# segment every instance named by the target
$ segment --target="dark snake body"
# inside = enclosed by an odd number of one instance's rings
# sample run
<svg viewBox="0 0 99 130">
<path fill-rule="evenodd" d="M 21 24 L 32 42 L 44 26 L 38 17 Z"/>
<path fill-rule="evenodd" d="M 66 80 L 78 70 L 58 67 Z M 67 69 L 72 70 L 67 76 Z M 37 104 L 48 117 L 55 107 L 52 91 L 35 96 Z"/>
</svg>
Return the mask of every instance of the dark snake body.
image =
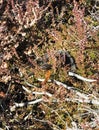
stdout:
<svg viewBox="0 0 99 130">
<path fill-rule="evenodd" d="M 68 51 L 64 50 L 60 50 L 56 51 L 56 52 L 53 56 L 53 58 L 56 58 L 57 66 L 58 67 L 63 68 L 61 67 L 69 66 L 71 71 L 73 71 L 73 73 L 76 69 L 76 65 L 74 59 L 70 54 Z M 50 57 L 46 52 L 43 56 L 37 59 L 36 60 L 38 65 L 44 70 L 50 70 L 52 66 L 52 65 L 48 63 Z"/>
</svg>

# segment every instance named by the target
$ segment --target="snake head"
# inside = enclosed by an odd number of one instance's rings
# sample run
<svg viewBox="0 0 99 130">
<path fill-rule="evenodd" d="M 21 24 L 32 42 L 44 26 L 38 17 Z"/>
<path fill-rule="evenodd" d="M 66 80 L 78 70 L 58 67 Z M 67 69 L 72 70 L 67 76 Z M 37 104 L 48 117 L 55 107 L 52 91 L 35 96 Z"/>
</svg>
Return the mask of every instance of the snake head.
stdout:
<svg viewBox="0 0 99 130">
<path fill-rule="evenodd" d="M 41 69 L 46 70 L 46 71 L 51 69 L 52 67 L 52 65 L 50 64 L 44 63 L 46 64 L 42 64 L 41 67 L 40 65 Z"/>
</svg>

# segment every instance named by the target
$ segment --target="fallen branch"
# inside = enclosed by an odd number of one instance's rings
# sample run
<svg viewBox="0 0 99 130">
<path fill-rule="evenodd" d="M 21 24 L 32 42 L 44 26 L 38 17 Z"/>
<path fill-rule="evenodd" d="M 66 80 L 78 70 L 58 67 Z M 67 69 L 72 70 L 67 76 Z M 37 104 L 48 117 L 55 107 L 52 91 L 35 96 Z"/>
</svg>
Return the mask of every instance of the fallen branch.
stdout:
<svg viewBox="0 0 99 130">
<path fill-rule="evenodd" d="M 79 98 L 73 98 L 69 99 L 71 98 L 66 98 L 66 101 L 68 101 L 80 103 L 89 103 L 90 105 L 90 103 L 94 105 L 99 105 L 99 101 L 97 100 L 93 100 L 95 99 L 90 100 L 89 98 L 87 99 L 83 99 L 82 97 L 82 100 L 80 96 Z M 85 96 L 86 96 L 86 95 L 85 94 Z"/>
<path fill-rule="evenodd" d="M 93 79 L 88 79 L 81 76 L 72 72 L 67 73 L 70 75 L 68 76 L 73 76 L 80 80 L 87 82 L 94 82 L 98 80 Z"/>
<path fill-rule="evenodd" d="M 78 103 L 90 103 L 95 105 L 99 105 L 99 100 L 96 96 L 95 99 L 91 98 L 91 95 L 93 97 L 93 95 L 90 94 L 90 96 L 89 96 L 86 94 L 80 92 L 75 88 L 67 85 L 59 81 L 55 80 L 54 79 L 54 84 L 55 82 L 58 86 L 62 86 L 67 89 L 72 91 L 74 93 L 74 97 L 70 98 L 66 98 L 66 101 L 78 102 L 76 103 L 80 102 Z M 44 79 L 37 79 L 40 81 L 44 81 Z M 48 80 L 48 82 L 51 82 L 51 80 Z"/>
<path fill-rule="evenodd" d="M 50 97 L 52 97 L 52 94 L 51 94 L 47 92 L 37 92 L 35 91 L 33 92 L 27 89 L 26 87 L 22 86 L 23 89 L 28 93 L 39 95 L 46 95 Z"/>
<path fill-rule="evenodd" d="M 15 103 L 15 105 L 14 105 L 9 109 L 12 111 L 16 110 L 14 109 L 18 107 L 23 107 L 27 105 L 33 105 L 37 103 L 42 102 L 44 100 L 41 98 L 34 101 L 32 101 L 21 103 Z"/>
</svg>

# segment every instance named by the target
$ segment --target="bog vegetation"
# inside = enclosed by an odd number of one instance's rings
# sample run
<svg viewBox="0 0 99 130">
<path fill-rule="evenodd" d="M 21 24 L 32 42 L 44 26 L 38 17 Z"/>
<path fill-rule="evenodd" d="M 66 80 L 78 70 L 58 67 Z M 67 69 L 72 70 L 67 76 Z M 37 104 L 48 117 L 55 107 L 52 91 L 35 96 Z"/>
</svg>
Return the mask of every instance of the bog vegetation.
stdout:
<svg viewBox="0 0 99 130">
<path fill-rule="evenodd" d="M 98 130 L 99 128 L 99 59 L 99 0 L 0 0 L 0 130 Z"/>
</svg>

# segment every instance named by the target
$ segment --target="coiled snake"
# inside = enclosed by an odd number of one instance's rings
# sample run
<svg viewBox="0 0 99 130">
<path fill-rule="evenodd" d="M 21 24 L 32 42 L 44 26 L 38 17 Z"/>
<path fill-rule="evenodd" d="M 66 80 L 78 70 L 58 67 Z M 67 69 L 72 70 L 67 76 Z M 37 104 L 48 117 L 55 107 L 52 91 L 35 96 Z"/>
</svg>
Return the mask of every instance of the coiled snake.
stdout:
<svg viewBox="0 0 99 130">
<path fill-rule="evenodd" d="M 71 71 L 73 71 L 73 73 L 76 69 L 76 65 L 74 59 L 70 54 L 68 51 L 64 50 L 60 50 L 56 51 L 53 55 L 53 59 L 54 57 L 57 63 L 57 67 L 61 67 L 60 68 L 62 67 L 69 66 Z M 50 56 L 46 53 L 41 57 L 36 59 L 38 65 L 44 70 L 50 70 L 51 69 L 53 65 L 48 63 L 50 59 Z"/>
<path fill-rule="evenodd" d="M 67 66 L 71 69 L 68 69 L 73 72 L 76 70 L 76 65 L 74 59 L 70 54 L 69 52 L 65 50 L 66 51 L 62 50 L 59 50 L 54 53 L 52 58 L 54 58 L 54 60 L 55 60 L 57 64 L 56 63 L 57 67 L 58 68 L 62 68 L 66 66 Z M 45 75 L 45 79 L 44 82 L 41 83 L 44 84 L 49 80 L 51 73 L 51 71 L 49 71 L 53 68 L 51 67 L 54 65 L 49 63 L 50 58 L 49 54 L 45 53 L 47 54 L 45 54 L 41 57 L 36 59 L 37 64 L 41 67 L 41 69 L 45 70 L 46 71 Z"/>
</svg>

